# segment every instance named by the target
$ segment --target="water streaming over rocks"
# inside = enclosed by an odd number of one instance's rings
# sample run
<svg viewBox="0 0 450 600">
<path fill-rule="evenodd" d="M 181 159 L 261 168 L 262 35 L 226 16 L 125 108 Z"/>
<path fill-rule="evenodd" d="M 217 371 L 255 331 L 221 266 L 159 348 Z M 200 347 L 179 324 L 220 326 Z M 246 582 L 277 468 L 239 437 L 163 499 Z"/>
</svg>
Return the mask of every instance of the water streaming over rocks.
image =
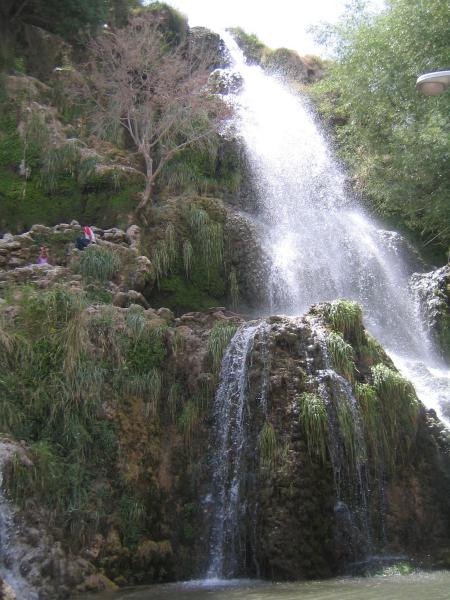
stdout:
<svg viewBox="0 0 450 600">
<path fill-rule="evenodd" d="M 38 600 L 38 594 L 29 584 L 24 578 L 21 572 L 21 560 L 26 553 L 26 550 L 18 539 L 14 517 L 14 511 L 9 501 L 5 496 L 2 488 L 3 482 L 3 470 L 5 463 L 17 449 L 12 445 L 0 441 L 0 577 L 9 584 L 14 591 L 18 599 L 29 600 Z"/>
<path fill-rule="evenodd" d="M 247 324 L 236 333 L 224 357 L 214 411 L 215 429 L 212 446 L 213 516 L 208 576 L 212 578 L 252 575 L 299 577 L 323 576 L 352 564 L 365 564 L 370 557 L 402 550 L 402 525 L 393 525 L 398 507 L 394 492 L 393 461 L 401 465 L 411 451 L 411 442 L 418 434 L 419 418 L 413 396 L 407 391 L 395 410 L 406 413 L 392 419 L 389 398 L 381 400 L 374 411 L 365 414 L 356 398 L 351 375 L 342 376 L 329 354 L 330 334 L 325 322 L 328 308 L 299 318 L 313 303 L 346 298 L 362 303 L 367 328 L 383 343 L 399 368 L 414 381 L 422 401 L 442 417 L 450 401 L 449 382 L 434 346 L 416 296 L 409 291 L 413 272 L 425 268 L 419 256 L 398 233 L 381 229 L 347 193 L 344 177 L 303 101 L 257 67 L 246 65 L 233 40 L 224 35 L 244 83 L 236 102 L 238 115 L 237 126 L 246 146 L 253 185 L 258 197 L 259 212 L 256 227 L 271 266 L 268 284 L 270 303 L 261 310 L 290 315 Z M 372 367 L 380 362 L 388 374 L 392 364 L 380 348 L 377 358 L 368 359 L 370 340 L 361 330 L 361 341 L 352 344 L 359 382 L 369 387 L 373 380 Z M 299 423 L 304 394 L 325 411 L 326 422 Z M 327 460 L 311 447 L 311 438 L 319 445 L 321 435 L 326 446 Z M 391 448 L 382 447 L 388 434 Z M 260 441 L 267 434 L 266 451 Z M 410 421 L 409 411 L 417 411 Z"/>
<path fill-rule="evenodd" d="M 243 83 L 242 90 L 236 101 L 238 115 L 237 128 L 246 146 L 253 186 L 258 198 L 260 239 L 272 265 L 269 286 L 270 306 L 264 308 L 269 313 L 301 314 L 313 303 L 342 297 L 356 300 L 362 304 L 368 328 L 394 356 L 400 357 L 398 364 L 417 386 L 422 401 L 445 419 L 445 405 L 450 404 L 450 383 L 436 376 L 435 369 L 446 369 L 435 351 L 410 289 L 410 279 L 413 272 L 424 269 L 419 257 L 398 233 L 384 230 L 358 204 L 346 188 L 344 176 L 302 98 L 292 93 L 277 79 L 264 73 L 260 67 L 246 65 L 241 52 L 228 34 L 223 34 Z"/>
<path fill-rule="evenodd" d="M 247 530 L 247 525 L 253 521 L 251 515 L 255 513 L 255 506 L 251 505 L 252 489 L 252 475 L 255 471 L 254 456 L 254 444 L 249 443 L 251 415 L 248 403 L 248 367 L 255 334 L 261 327 L 257 324 L 251 323 L 238 330 L 231 342 L 224 357 L 221 370 L 219 387 L 216 397 L 214 409 L 215 428 L 213 458 L 212 457 L 214 515 L 211 540 L 211 560 L 208 570 L 208 578 L 244 574 L 246 569 L 246 552 L 251 541 L 251 531 Z"/>
</svg>

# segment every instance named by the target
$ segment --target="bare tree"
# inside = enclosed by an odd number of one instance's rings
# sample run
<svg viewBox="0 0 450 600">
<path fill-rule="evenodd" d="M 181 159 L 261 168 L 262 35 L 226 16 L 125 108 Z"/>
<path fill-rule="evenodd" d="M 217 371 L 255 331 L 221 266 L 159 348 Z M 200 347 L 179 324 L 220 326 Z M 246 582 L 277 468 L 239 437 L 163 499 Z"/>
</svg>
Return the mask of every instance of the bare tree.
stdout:
<svg viewBox="0 0 450 600">
<path fill-rule="evenodd" d="M 218 125 L 227 115 L 225 104 L 208 90 L 208 62 L 200 57 L 191 58 L 186 47 L 175 47 L 166 43 L 157 20 L 150 15 L 142 15 L 134 18 L 126 28 L 115 31 L 106 30 L 92 45 L 93 59 L 89 72 L 89 84 L 94 110 L 97 133 L 102 136 L 114 129 L 123 128 L 127 131 L 143 160 L 146 184 L 137 210 L 142 211 L 150 204 L 155 181 L 163 168 L 176 154 L 189 146 L 205 146 L 217 132 Z"/>
</svg>

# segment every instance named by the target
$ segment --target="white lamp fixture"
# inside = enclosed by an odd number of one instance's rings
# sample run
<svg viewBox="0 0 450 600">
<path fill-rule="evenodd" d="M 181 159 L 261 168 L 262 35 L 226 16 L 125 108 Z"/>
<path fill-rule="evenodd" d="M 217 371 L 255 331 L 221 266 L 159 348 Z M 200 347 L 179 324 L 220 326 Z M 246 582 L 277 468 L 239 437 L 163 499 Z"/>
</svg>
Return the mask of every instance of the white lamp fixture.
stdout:
<svg viewBox="0 0 450 600">
<path fill-rule="evenodd" d="M 419 76 L 416 82 L 416 89 L 425 95 L 430 96 L 436 96 L 440 94 L 450 87 L 450 69 L 445 71 L 441 71 L 423 74 L 424 75 Z"/>
</svg>

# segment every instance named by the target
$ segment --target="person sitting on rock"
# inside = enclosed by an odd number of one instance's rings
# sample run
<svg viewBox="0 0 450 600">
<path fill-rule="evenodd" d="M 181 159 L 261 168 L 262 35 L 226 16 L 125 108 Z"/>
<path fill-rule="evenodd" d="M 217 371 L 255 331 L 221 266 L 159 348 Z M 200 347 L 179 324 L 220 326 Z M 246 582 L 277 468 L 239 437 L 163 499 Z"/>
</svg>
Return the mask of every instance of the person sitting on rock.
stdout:
<svg viewBox="0 0 450 600">
<path fill-rule="evenodd" d="M 81 235 L 77 237 L 75 241 L 75 245 L 77 248 L 77 250 L 84 250 L 91 243 L 86 236 L 86 235 L 83 230 Z"/>
<path fill-rule="evenodd" d="M 89 241 L 91 243 L 96 243 L 96 239 L 93 231 L 91 227 L 87 226 L 85 226 L 82 228 L 85 236 Z"/>
<path fill-rule="evenodd" d="M 40 247 L 40 252 L 37 260 L 37 264 L 41 265 L 44 264 L 48 264 L 49 260 L 48 251 L 45 245 Z"/>
<path fill-rule="evenodd" d="M 91 242 L 91 241 L 87 234 L 85 230 L 87 229 L 90 231 L 92 230 L 88 227 L 82 227 L 81 234 L 75 241 L 76 247 L 78 250 L 83 251 Z"/>
</svg>

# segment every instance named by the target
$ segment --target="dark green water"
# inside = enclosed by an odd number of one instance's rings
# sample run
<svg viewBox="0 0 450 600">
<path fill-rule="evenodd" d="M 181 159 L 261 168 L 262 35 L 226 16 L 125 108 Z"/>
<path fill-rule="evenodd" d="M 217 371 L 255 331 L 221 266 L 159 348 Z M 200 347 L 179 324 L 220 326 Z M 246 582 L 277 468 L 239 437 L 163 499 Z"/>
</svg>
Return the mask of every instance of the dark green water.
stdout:
<svg viewBox="0 0 450 600">
<path fill-rule="evenodd" d="M 125 589 L 119 592 L 82 596 L 86 600 L 332 600 L 450 600 L 450 571 L 440 571 L 430 573 L 420 572 L 409 575 L 378 576 L 363 578 L 344 578 L 321 581 L 290 583 L 270 583 L 258 581 L 241 580 L 219 581 L 208 580 Z"/>
</svg>

